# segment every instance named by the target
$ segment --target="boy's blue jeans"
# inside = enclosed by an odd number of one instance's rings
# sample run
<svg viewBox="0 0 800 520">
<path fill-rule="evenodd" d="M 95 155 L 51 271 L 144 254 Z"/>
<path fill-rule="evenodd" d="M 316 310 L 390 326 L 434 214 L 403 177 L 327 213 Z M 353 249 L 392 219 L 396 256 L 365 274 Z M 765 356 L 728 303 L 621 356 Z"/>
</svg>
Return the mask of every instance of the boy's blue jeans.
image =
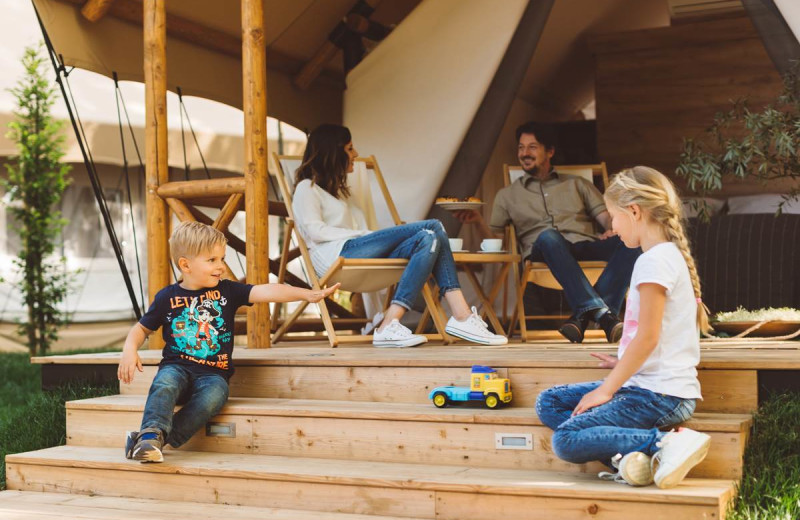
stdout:
<svg viewBox="0 0 800 520">
<path fill-rule="evenodd" d="M 635 261 L 642 252 L 639 248 L 633 249 L 627 248 L 617 236 L 602 240 L 571 243 L 556 229 L 547 229 L 539 235 L 533 245 L 529 258 L 533 261 L 546 263 L 554 276 L 564 289 L 566 299 L 575 316 L 580 316 L 589 310 L 608 309 L 618 315 L 629 285 Z M 606 261 L 607 265 L 593 288 L 577 261 L 598 260 Z"/>
<path fill-rule="evenodd" d="M 229 390 L 227 381 L 223 376 L 216 374 L 203 374 L 195 373 L 180 365 L 169 364 L 160 367 L 150 388 L 144 411 L 141 428 L 159 428 L 164 434 L 165 442 L 176 448 L 184 444 L 213 417 L 218 413 L 228 398 Z M 173 413 L 176 404 L 185 404 L 177 413 Z"/>
<path fill-rule="evenodd" d="M 455 265 L 447 236 L 441 222 L 435 219 L 431 219 L 380 230 L 346 241 L 340 253 L 343 258 L 404 258 L 410 261 L 400 279 L 392 302 L 408 310 L 412 308 L 429 276 L 433 274 L 442 295 L 450 290 L 460 289 Z"/>
<path fill-rule="evenodd" d="M 560 458 L 571 463 L 583 463 L 591 461 L 600 461 L 607 464 L 618 453 L 624 455 L 637 450 L 651 456 L 660 449 L 655 445 L 666 434 L 658 430 L 686 421 L 691 417 L 696 405 L 695 400 L 659 394 L 639 387 L 621 387 L 609 402 L 573 417 L 572 412 L 583 396 L 600 386 L 602 381 L 554 386 L 539 395 L 536 404 L 536 411 L 541 421 L 553 430 L 552 443 L 553 452 Z"/>
</svg>

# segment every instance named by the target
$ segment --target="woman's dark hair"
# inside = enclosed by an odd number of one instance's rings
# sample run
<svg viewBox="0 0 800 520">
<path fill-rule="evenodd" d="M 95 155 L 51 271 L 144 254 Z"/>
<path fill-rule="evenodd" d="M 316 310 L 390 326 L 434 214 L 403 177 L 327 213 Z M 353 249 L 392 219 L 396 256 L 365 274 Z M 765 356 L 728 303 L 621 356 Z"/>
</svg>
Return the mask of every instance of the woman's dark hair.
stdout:
<svg viewBox="0 0 800 520">
<path fill-rule="evenodd" d="M 296 171 L 295 185 L 305 179 L 309 179 L 313 183 L 318 185 L 337 199 L 349 197 L 350 193 L 347 183 L 347 171 L 349 163 L 349 157 L 344 147 L 352 141 L 350 130 L 343 126 L 334 124 L 322 124 L 312 131 L 309 135 L 301 166 Z"/>
</svg>

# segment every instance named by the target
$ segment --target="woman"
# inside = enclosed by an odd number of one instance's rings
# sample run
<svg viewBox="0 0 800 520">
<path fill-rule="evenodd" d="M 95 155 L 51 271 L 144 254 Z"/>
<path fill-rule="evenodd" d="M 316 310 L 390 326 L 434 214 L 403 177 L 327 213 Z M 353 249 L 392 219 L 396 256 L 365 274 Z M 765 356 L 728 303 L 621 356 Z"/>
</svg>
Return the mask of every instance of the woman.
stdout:
<svg viewBox="0 0 800 520">
<path fill-rule="evenodd" d="M 391 304 L 373 336 L 373 345 L 377 347 L 414 347 L 428 340 L 422 335 L 415 335 L 399 321 L 417 298 L 431 273 L 454 314 L 447 323 L 446 333 L 477 343 L 496 345 L 507 344 L 507 338 L 490 332 L 474 308 L 470 309 L 461 291 L 452 254 L 444 228 L 438 220 L 430 220 L 397 226 L 372 232 L 368 229 L 363 212 L 349 199 L 348 174 L 353 172 L 354 160 L 358 156 L 347 128 L 339 125 L 323 124 L 310 134 L 301 166 L 297 170 L 293 206 L 297 227 L 308 245 L 315 270 L 320 274 L 326 271 L 337 257 L 352 258 L 407 258 L 409 262 L 399 282 Z"/>
</svg>

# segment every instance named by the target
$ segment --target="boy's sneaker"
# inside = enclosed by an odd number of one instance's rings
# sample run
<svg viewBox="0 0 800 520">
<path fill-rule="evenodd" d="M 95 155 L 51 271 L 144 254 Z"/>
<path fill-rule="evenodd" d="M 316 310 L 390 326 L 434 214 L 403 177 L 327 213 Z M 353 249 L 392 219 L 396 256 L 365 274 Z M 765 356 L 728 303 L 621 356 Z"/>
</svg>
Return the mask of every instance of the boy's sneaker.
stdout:
<svg viewBox="0 0 800 520">
<path fill-rule="evenodd" d="M 617 343 L 620 341 L 624 327 L 623 323 L 612 311 L 607 311 L 597 321 L 599 327 L 604 330 L 608 343 Z"/>
<path fill-rule="evenodd" d="M 395 318 L 390 324 L 386 326 L 381 330 L 376 330 L 373 336 L 373 347 L 394 347 L 398 348 L 409 347 L 413 347 L 421 344 L 427 342 L 426 336 L 413 334 L 410 329 L 404 326 Z"/>
<path fill-rule="evenodd" d="M 164 437 L 162 431 L 156 428 L 146 428 L 136 435 L 136 441 L 131 454 L 131 459 L 143 462 L 163 462 L 163 458 L 162 449 L 164 445 Z M 146 436 L 151 438 L 142 438 Z"/>
<path fill-rule="evenodd" d="M 618 469 L 618 473 L 603 472 L 599 473 L 598 477 L 604 480 L 611 480 L 633 486 L 646 486 L 653 483 L 653 477 L 651 461 L 651 457 L 641 452 L 632 452 L 623 456 L 619 454 L 612 458 L 611 462 L 614 467 Z"/>
<path fill-rule="evenodd" d="M 686 428 L 679 428 L 678 430 L 667 433 L 657 445 L 661 449 L 653 455 L 652 460 L 653 465 L 659 465 L 654 473 L 654 479 L 657 486 L 663 489 L 674 488 L 679 484 L 690 470 L 704 459 L 708 451 L 711 439 L 709 435 Z"/>
<path fill-rule="evenodd" d="M 137 431 L 126 431 L 125 452 L 125 456 L 128 460 L 133 458 L 133 452 L 139 432 Z"/>
<path fill-rule="evenodd" d="M 471 315 L 465 321 L 459 321 L 453 315 L 449 320 L 446 326 L 446 333 L 469 341 L 486 345 L 504 345 L 508 343 L 508 338 L 502 335 L 494 334 L 488 330 L 487 324 L 483 321 L 477 313 L 476 307 L 473 306 Z"/>
<path fill-rule="evenodd" d="M 588 313 L 584 313 L 581 317 L 573 315 L 559 327 L 558 332 L 572 343 L 582 343 L 584 339 L 584 334 L 589 322 Z"/>
</svg>

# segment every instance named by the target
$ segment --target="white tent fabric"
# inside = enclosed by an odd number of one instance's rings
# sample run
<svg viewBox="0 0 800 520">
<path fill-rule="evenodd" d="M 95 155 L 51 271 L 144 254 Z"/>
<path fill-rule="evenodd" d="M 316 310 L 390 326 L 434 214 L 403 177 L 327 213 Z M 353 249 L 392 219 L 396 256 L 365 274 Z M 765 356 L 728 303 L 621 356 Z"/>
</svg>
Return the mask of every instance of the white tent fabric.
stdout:
<svg viewBox="0 0 800 520">
<path fill-rule="evenodd" d="M 356 148 L 376 156 L 403 219 L 412 222 L 425 216 L 504 54 L 528 0 L 505 0 L 501 2 L 487 2 L 483 0 L 425 0 L 369 55 L 348 75 L 344 101 L 344 124 L 350 128 Z M 379 224 L 385 227 L 391 223 L 388 213 L 377 207 Z"/>
<path fill-rule="evenodd" d="M 800 3 L 796 0 L 774 0 L 784 19 L 791 29 L 798 41 L 800 41 Z"/>
</svg>

